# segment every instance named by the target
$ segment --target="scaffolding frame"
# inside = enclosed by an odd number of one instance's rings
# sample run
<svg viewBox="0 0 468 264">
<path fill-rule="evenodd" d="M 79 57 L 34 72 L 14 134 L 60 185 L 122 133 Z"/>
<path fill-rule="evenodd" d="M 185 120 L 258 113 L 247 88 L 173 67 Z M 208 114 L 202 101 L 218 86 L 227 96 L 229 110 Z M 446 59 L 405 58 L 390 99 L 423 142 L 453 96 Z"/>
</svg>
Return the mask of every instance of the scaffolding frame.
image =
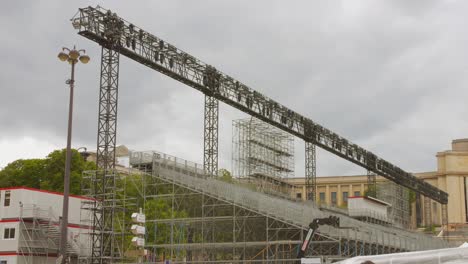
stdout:
<svg viewBox="0 0 468 264">
<path fill-rule="evenodd" d="M 251 117 L 252 118 L 233 120 L 232 158 L 232 170 L 233 176 L 255 186 L 261 192 L 285 196 L 291 198 L 293 185 L 284 180 L 294 175 L 294 138 L 287 133 L 258 119 Z"/>
<path fill-rule="evenodd" d="M 389 218 L 395 226 L 408 229 L 410 226 L 411 221 L 410 220 L 411 212 L 410 214 L 409 191 L 407 188 L 390 181 L 386 181 L 377 183 L 375 190 L 376 198 L 391 204 L 389 211 Z"/>
<path fill-rule="evenodd" d="M 89 212 L 92 216 L 92 224 L 93 228 L 88 231 L 91 239 L 90 244 L 90 248 L 91 256 L 79 256 L 80 263 L 111 263 L 121 261 L 125 258 L 124 253 L 126 248 L 125 239 L 129 233 L 126 221 L 126 210 L 131 207 L 126 200 L 125 186 L 126 182 L 118 172 L 114 170 L 108 170 L 106 171 L 99 170 L 95 171 L 84 171 L 82 176 L 81 189 L 83 195 L 92 198 L 91 200 L 82 201 L 81 208 L 82 211 Z M 81 218 L 82 224 L 88 225 L 91 220 L 87 217 Z"/>
<path fill-rule="evenodd" d="M 131 152 L 130 163 L 134 169 L 128 175 L 135 174 L 135 168 L 143 175 L 134 184 L 141 187 L 138 193 L 143 196 L 146 212 L 147 248 L 150 253 L 145 261 L 154 262 L 169 260 L 173 263 L 290 263 L 296 260 L 297 249 L 305 235 L 311 220 L 315 217 L 323 217 L 325 213 L 311 203 L 297 202 L 264 194 L 243 185 L 241 179 L 227 182 L 209 176 L 202 165 L 191 162 L 159 152 Z M 379 254 L 441 247 L 445 245 L 441 241 L 399 229 L 359 221 L 348 217 L 340 216 L 344 229 L 336 229 L 324 226 L 315 237 L 307 255 L 332 259 L 339 259 L 366 254 Z M 150 214 L 155 211 L 167 213 L 161 215 Z"/>
</svg>

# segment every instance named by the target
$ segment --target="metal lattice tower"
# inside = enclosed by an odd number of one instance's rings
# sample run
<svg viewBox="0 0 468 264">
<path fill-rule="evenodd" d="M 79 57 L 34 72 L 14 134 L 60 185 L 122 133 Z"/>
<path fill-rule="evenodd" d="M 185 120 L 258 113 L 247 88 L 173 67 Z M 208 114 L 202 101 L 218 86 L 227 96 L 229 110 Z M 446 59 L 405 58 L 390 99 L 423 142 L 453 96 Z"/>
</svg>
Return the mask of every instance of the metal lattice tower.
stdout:
<svg viewBox="0 0 468 264">
<path fill-rule="evenodd" d="M 369 170 L 367 172 L 367 196 L 373 197 L 376 198 L 377 192 L 376 178 L 376 174 L 373 172 Z"/>
<path fill-rule="evenodd" d="M 97 156 L 96 161 L 98 168 L 99 168 L 105 171 L 113 170 L 115 167 L 115 155 L 117 123 L 118 86 L 119 78 L 119 53 L 111 48 L 102 47 L 101 62 L 100 88 L 99 103 L 98 129 L 97 150 Z"/>
<path fill-rule="evenodd" d="M 117 112 L 118 92 L 119 70 L 119 53 L 111 48 L 103 46 L 101 58 L 101 73 L 99 103 L 98 130 L 97 155 L 96 161 L 98 168 L 94 177 L 90 179 L 93 186 L 92 191 L 89 195 L 96 199 L 93 214 L 94 230 L 92 234 L 92 250 L 91 263 L 111 263 L 116 259 L 120 259 L 121 250 L 116 242 L 115 231 L 115 219 L 117 207 L 115 203 L 116 198 L 115 159 Z"/>
<path fill-rule="evenodd" d="M 115 153 L 117 130 L 117 116 L 118 96 L 119 74 L 119 59 L 120 55 L 117 50 L 120 38 L 120 30 L 122 25 L 119 19 L 114 15 L 108 12 L 103 20 L 105 30 L 104 35 L 108 39 L 108 43 L 102 45 L 98 122 L 97 151 L 96 163 L 98 168 L 94 176 L 89 178 L 91 187 L 89 195 L 95 199 L 93 211 L 93 217 L 94 229 L 92 233 L 92 247 L 91 264 L 111 263 L 120 258 L 123 250 L 120 246 L 116 237 L 116 224 L 118 221 L 116 212 L 119 208 L 116 198 L 117 193 L 115 165 Z"/>
<path fill-rule="evenodd" d="M 213 97 L 205 94 L 204 115 L 204 168 L 210 176 L 218 176 L 218 137 L 219 105 L 219 101 Z"/>
<path fill-rule="evenodd" d="M 316 201 L 316 147 L 313 143 L 307 142 L 305 142 L 305 177 L 306 195 L 306 199 Z"/>
</svg>

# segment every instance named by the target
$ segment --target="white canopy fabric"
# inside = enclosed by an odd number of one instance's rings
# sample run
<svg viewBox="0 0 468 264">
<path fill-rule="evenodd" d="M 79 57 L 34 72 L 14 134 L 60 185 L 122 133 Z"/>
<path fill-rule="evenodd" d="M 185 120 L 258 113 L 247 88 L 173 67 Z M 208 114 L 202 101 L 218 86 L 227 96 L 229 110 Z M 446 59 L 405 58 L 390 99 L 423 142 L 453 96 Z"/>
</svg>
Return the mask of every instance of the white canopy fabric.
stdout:
<svg viewBox="0 0 468 264">
<path fill-rule="evenodd" d="M 360 256 L 341 261 L 336 263 L 343 264 L 360 264 L 366 261 L 371 261 L 376 264 L 417 264 L 421 263 L 430 264 L 451 264 L 468 263 L 468 243 L 464 243 L 463 245 L 457 248 L 450 248 L 433 250 L 399 253 L 380 255 Z"/>
</svg>

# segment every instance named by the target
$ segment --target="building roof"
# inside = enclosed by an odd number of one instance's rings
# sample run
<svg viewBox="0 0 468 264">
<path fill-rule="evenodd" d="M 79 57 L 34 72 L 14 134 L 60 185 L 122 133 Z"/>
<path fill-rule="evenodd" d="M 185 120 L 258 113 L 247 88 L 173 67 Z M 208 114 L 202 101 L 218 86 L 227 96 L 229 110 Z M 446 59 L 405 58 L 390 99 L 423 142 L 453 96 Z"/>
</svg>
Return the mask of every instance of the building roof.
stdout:
<svg viewBox="0 0 468 264">
<path fill-rule="evenodd" d="M 45 190 L 28 187 L 23 186 L 19 186 L 17 187 L 10 187 L 0 188 L 0 192 L 2 190 L 27 190 L 32 191 L 45 193 L 63 196 L 63 193 Z M 88 200 L 95 200 L 95 199 L 88 197 L 77 195 L 68 195 L 71 197 L 79 199 Z"/>
<path fill-rule="evenodd" d="M 392 206 L 391 204 L 386 202 L 379 199 L 374 198 L 369 196 L 350 196 L 352 197 L 348 197 L 348 199 L 353 199 L 360 198 L 368 200 L 375 203 L 381 204 L 387 206 Z"/>
</svg>

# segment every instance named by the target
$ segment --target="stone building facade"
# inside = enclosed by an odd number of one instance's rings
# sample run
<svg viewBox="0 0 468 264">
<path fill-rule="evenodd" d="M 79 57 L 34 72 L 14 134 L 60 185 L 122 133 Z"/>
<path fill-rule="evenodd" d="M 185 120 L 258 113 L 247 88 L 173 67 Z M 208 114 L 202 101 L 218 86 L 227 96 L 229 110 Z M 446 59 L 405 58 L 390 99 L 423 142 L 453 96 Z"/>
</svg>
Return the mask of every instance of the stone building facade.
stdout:
<svg viewBox="0 0 468 264">
<path fill-rule="evenodd" d="M 437 171 L 414 173 L 415 176 L 448 193 L 449 199 L 447 210 L 449 224 L 463 224 L 468 223 L 467 198 L 468 154 L 468 139 L 457 139 L 452 141 L 452 149 L 436 153 L 437 163 Z M 367 175 L 356 175 L 352 176 L 337 176 L 317 177 L 317 203 L 330 206 L 345 207 L 349 197 L 364 195 L 367 189 Z M 424 226 L 427 222 L 437 225 L 442 224 L 441 205 L 431 200 L 430 208 L 431 212 L 428 215 L 424 210 L 430 206 L 423 206 L 424 197 L 417 197 L 411 206 L 411 215 L 413 226 Z M 305 193 L 304 178 L 292 178 L 287 181 L 299 187 L 295 189 L 294 197 L 304 199 Z M 383 177 L 377 176 L 377 184 L 386 180 Z M 430 221 L 424 218 L 430 215 Z"/>
</svg>

